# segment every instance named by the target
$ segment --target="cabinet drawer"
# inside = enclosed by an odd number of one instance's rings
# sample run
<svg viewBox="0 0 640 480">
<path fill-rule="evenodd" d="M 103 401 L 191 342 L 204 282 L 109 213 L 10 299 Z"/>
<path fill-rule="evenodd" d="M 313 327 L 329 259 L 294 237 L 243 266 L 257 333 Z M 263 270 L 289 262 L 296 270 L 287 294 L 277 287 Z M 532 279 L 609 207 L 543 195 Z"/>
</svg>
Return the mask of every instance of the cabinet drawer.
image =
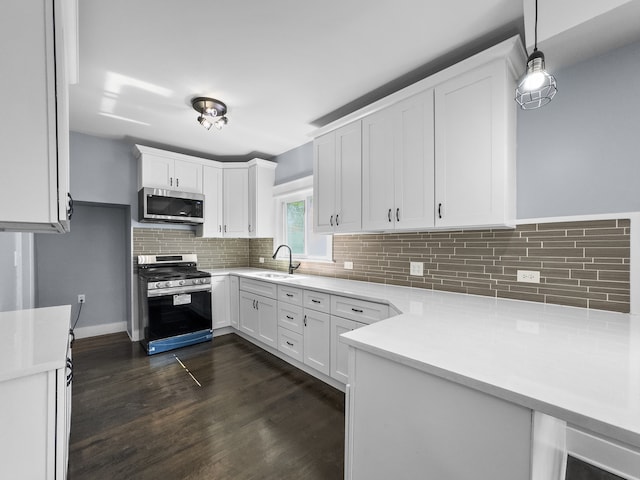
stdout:
<svg viewBox="0 0 640 480">
<path fill-rule="evenodd" d="M 301 306 L 303 302 L 303 290 L 299 288 L 280 285 L 278 285 L 278 300 L 292 304 L 299 305 Z"/>
<path fill-rule="evenodd" d="M 273 283 L 243 278 L 240 278 L 240 290 L 246 291 L 271 298 L 276 299 L 277 297 L 277 285 Z"/>
<path fill-rule="evenodd" d="M 303 295 L 303 303 L 304 307 L 318 311 L 328 313 L 330 313 L 330 296 L 329 294 L 313 291 L 308 290 L 304 290 Z"/>
<path fill-rule="evenodd" d="M 301 334 L 290 331 L 284 328 L 279 328 L 278 350 L 301 362 L 303 361 L 303 338 Z"/>
<path fill-rule="evenodd" d="M 333 295 L 331 297 L 331 314 L 369 324 L 389 317 L 389 309 L 388 305 Z"/>
<path fill-rule="evenodd" d="M 301 334 L 303 333 L 303 308 L 300 306 L 288 304 L 282 302 L 278 302 L 278 324 L 282 327 Z"/>
</svg>

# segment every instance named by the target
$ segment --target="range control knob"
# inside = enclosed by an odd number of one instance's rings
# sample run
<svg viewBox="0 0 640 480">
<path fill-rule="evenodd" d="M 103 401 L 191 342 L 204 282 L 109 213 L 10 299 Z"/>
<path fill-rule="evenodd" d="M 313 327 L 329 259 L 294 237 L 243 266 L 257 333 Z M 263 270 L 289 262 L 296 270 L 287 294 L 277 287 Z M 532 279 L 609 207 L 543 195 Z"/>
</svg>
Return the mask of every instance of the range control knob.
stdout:
<svg viewBox="0 0 640 480">
<path fill-rule="evenodd" d="M 202 279 L 202 283 L 205 284 L 210 283 L 210 278 L 207 277 L 207 278 Z"/>
<path fill-rule="evenodd" d="M 165 286 L 166 288 L 171 287 L 173 286 L 173 282 L 169 281 L 165 283 Z"/>
<path fill-rule="evenodd" d="M 179 280 L 178 283 L 179 286 L 181 286 L 185 285 L 185 280 Z"/>
<path fill-rule="evenodd" d="M 156 282 L 155 284 L 155 288 L 162 288 L 162 282 Z"/>
</svg>

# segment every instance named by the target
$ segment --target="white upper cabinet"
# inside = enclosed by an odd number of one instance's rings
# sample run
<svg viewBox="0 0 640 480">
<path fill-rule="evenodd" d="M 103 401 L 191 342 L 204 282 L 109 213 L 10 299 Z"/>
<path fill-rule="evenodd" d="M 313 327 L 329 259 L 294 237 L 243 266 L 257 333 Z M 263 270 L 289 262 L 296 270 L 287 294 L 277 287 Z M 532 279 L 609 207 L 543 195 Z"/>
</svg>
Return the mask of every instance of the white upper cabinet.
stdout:
<svg viewBox="0 0 640 480">
<path fill-rule="evenodd" d="M 436 226 L 441 227 L 514 225 L 515 219 L 515 126 L 516 104 L 513 99 L 513 85 L 504 62 L 496 61 L 460 75 L 437 86 L 435 90 L 435 124 Z"/>
<path fill-rule="evenodd" d="M 248 234 L 250 238 L 270 238 L 274 236 L 274 229 L 275 221 L 274 210 L 273 189 L 275 178 L 275 173 L 276 163 L 258 159 L 249 161 L 248 174 Z"/>
<path fill-rule="evenodd" d="M 314 140 L 314 230 L 319 233 L 356 232 L 361 230 L 361 222 L 362 142 L 361 122 L 357 121 L 329 133 Z"/>
<path fill-rule="evenodd" d="M 0 119 L 0 150 L 4 167 L 0 176 L 0 201 L 3 207 L 0 217 L 0 229 L 8 231 L 43 232 L 64 232 L 70 230 L 68 92 L 64 30 L 69 6 L 62 0 L 9 0 L 3 3 L 0 19 L 0 61 L 3 72 L 0 76 L 0 89 L 2 97 L 3 113 Z M 38 105 L 38 112 L 24 106 L 27 98 L 30 105 Z"/>
<path fill-rule="evenodd" d="M 248 237 L 248 171 L 245 166 L 244 168 L 234 168 L 224 169 L 223 176 L 223 233 L 225 237 Z"/>
<path fill-rule="evenodd" d="M 197 227 L 197 235 L 203 237 L 223 237 L 223 169 L 216 166 L 203 166 L 203 192 L 205 197 L 204 204 L 204 220 L 203 224 Z"/>
<path fill-rule="evenodd" d="M 176 153 L 136 145 L 139 162 L 138 189 L 148 187 L 195 193 L 203 193 L 203 160 Z"/>
<path fill-rule="evenodd" d="M 515 174 L 516 103 L 513 98 L 516 79 L 523 72 L 526 56 L 519 37 L 515 36 L 380 100 L 318 130 L 314 145 L 314 177 L 315 225 L 318 232 L 359 231 L 355 228 L 338 229 L 335 224 L 343 224 L 345 198 L 362 188 L 361 231 L 418 230 L 510 226 L 515 224 L 516 199 L 515 194 L 516 179 Z M 341 151 L 338 144 L 340 133 L 360 123 L 362 127 L 362 176 L 346 178 L 340 171 Z M 356 157 L 354 134 L 350 152 Z M 346 205 L 355 205 L 356 201 L 350 198 Z"/>
<path fill-rule="evenodd" d="M 368 116 L 363 119 L 363 180 L 362 227 L 364 231 L 428 228 L 433 227 L 434 144 L 433 90 L 428 90 Z"/>
</svg>

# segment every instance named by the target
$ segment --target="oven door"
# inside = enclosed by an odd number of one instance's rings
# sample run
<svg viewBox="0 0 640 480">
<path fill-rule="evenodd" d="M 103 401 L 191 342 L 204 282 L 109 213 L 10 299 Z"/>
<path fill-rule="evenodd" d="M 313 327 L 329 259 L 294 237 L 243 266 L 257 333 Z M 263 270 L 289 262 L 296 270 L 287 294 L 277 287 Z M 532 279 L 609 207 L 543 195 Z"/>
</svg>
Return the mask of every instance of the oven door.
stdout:
<svg viewBox="0 0 640 480">
<path fill-rule="evenodd" d="M 144 334 L 147 342 L 191 333 L 205 330 L 212 331 L 211 288 L 198 290 L 176 291 L 155 296 L 148 296 L 147 301 L 147 316 Z"/>
</svg>

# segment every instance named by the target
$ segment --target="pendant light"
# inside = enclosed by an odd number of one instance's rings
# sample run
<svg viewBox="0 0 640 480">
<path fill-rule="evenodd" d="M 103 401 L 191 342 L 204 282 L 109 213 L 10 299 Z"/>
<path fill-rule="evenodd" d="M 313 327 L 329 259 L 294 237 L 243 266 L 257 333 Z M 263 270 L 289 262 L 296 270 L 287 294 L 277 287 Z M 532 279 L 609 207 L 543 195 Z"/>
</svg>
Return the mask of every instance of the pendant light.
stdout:
<svg viewBox="0 0 640 480">
<path fill-rule="evenodd" d="M 535 0 L 534 50 L 528 58 L 526 71 L 519 82 L 515 92 L 515 99 L 522 109 L 527 110 L 539 108 L 549 103 L 553 98 L 557 92 L 556 78 L 545 70 L 545 65 L 544 54 L 537 49 L 538 0 Z"/>
</svg>

